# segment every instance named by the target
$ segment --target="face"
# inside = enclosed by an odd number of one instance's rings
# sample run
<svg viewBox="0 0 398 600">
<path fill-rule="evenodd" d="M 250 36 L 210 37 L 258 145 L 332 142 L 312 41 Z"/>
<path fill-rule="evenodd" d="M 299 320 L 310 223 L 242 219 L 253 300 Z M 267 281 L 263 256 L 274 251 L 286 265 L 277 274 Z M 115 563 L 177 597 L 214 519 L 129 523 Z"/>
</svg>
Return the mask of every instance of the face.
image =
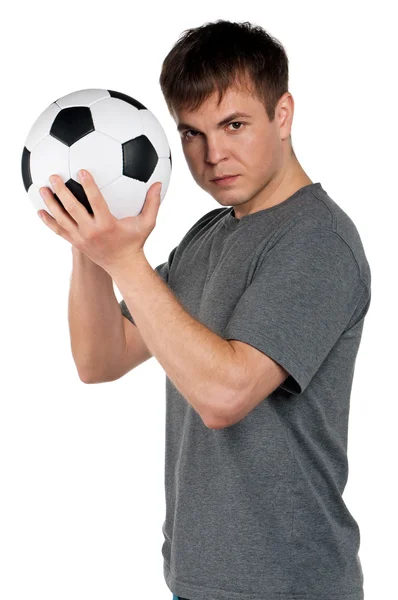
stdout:
<svg viewBox="0 0 398 600">
<path fill-rule="evenodd" d="M 288 92 L 280 99 L 276 108 L 274 121 L 270 122 L 263 104 L 254 94 L 231 87 L 227 91 L 221 104 L 217 106 L 218 97 L 217 93 L 207 99 L 196 111 L 176 110 L 174 116 L 181 138 L 183 152 L 192 175 L 197 184 L 211 195 L 221 206 L 233 206 L 236 219 L 266 207 L 271 195 L 279 185 L 287 168 L 291 147 L 289 138 L 293 113 L 293 99 Z M 226 175 L 238 175 L 235 179 L 222 185 L 216 183 L 213 179 Z M 234 113 L 244 113 L 245 116 L 239 116 Z"/>
</svg>

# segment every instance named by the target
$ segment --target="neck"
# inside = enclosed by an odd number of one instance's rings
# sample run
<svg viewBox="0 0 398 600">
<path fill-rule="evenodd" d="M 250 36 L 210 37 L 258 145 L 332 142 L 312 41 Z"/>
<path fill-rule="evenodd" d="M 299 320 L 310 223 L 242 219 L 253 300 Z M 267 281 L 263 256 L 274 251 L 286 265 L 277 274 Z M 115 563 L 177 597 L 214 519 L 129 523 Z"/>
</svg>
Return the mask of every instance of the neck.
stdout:
<svg viewBox="0 0 398 600">
<path fill-rule="evenodd" d="M 305 186 L 313 183 L 301 166 L 294 154 L 285 166 L 267 186 L 261 195 L 262 199 L 257 199 L 255 208 L 246 205 L 245 210 L 242 210 L 239 205 L 234 205 L 234 216 L 238 219 L 247 214 L 276 205 L 288 198 L 301 188 Z"/>
</svg>

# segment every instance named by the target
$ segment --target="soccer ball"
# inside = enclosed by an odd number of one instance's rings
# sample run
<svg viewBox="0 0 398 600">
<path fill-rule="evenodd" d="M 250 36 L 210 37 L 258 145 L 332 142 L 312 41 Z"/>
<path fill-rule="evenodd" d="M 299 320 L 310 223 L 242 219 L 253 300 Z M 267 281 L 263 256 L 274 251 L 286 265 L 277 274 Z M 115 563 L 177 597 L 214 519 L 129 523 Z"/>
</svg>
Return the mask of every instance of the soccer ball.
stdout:
<svg viewBox="0 0 398 600">
<path fill-rule="evenodd" d="M 149 186 L 158 181 L 162 182 L 161 197 L 162 203 L 169 184 L 172 165 L 171 151 L 164 130 L 152 112 L 137 100 L 125 94 L 114 91 L 101 89 L 85 89 L 68 94 L 55 101 L 38 117 L 28 134 L 22 154 L 22 176 L 24 187 L 36 210 L 44 209 L 54 216 L 44 202 L 38 190 L 42 187 L 50 188 L 58 202 L 63 206 L 53 189 L 49 179 L 52 174 L 58 174 L 66 186 L 92 215 L 93 211 L 78 177 L 78 171 L 83 168 L 89 171 L 100 189 L 111 213 L 117 218 L 136 216 L 141 212 Z"/>
</svg>

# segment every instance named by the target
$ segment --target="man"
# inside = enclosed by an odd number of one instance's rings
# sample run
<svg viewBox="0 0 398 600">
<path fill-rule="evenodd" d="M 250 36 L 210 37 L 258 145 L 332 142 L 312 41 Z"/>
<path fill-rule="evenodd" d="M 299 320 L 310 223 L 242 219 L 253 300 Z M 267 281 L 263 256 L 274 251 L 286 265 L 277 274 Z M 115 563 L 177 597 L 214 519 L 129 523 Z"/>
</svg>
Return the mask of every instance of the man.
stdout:
<svg viewBox="0 0 398 600">
<path fill-rule="evenodd" d="M 293 596 L 305 600 L 363 600 L 363 575 L 358 553 L 360 539 L 358 526 L 342 498 L 348 475 L 347 436 L 350 395 L 355 362 L 371 297 L 371 273 L 358 231 L 349 216 L 332 200 L 319 182 L 313 183 L 299 163 L 290 144 L 294 105 L 287 88 L 287 57 L 281 45 L 260 28 L 221 20 L 186 32 L 165 59 L 160 80 L 165 99 L 179 131 L 184 155 L 194 180 L 222 206 L 200 217 L 170 254 L 168 260 L 152 270 L 143 256 L 142 246 L 153 227 L 160 199 L 151 191 L 140 216 L 146 230 L 135 252 L 119 252 L 128 238 L 112 220 L 107 237 L 98 232 L 96 248 L 88 237 L 78 245 L 96 264 L 86 268 L 85 282 L 90 268 L 97 269 L 90 284 L 98 295 L 103 284 L 103 311 L 116 311 L 108 280 L 100 284 L 100 266 L 111 275 L 124 297 L 120 303 L 127 343 L 123 373 L 154 354 L 166 371 L 166 454 L 165 471 L 166 515 L 163 527 L 164 578 L 174 598 L 194 600 L 290 600 Z M 91 179 L 85 189 L 94 211 L 105 211 Z M 77 350 L 78 312 L 84 309 L 77 299 L 72 311 Z M 95 359 L 94 335 L 85 330 L 85 338 Z M 87 381 L 107 380 L 91 374 Z M 101 321 L 99 309 L 94 318 Z"/>
<path fill-rule="evenodd" d="M 224 418 L 209 418 L 207 429 L 196 412 L 167 376 L 166 467 L 166 513 L 163 549 L 165 579 L 172 593 L 191 600 L 262 599 L 318 599 L 359 600 L 363 598 L 363 576 L 358 554 L 360 529 L 341 498 L 348 475 L 346 447 L 350 392 L 364 320 L 370 304 L 370 270 L 357 229 L 346 213 L 304 171 L 293 152 L 290 137 L 294 105 L 287 87 L 287 58 L 279 43 L 258 27 L 221 21 L 187 31 L 164 60 L 160 81 L 166 101 L 180 133 L 183 151 L 194 180 L 222 206 L 201 217 L 157 271 L 190 314 L 232 345 L 238 364 L 242 364 L 240 394 L 224 396 Z M 177 359 L 185 352 L 194 362 L 206 347 L 187 346 L 174 349 Z M 123 314 L 134 323 L 125 301 L 120 302 Z M 275 106 L 263 98 L 274 90 Z M 226 175 L 235 177 L 218 183 L 215 179 Z M 213 384 L 214 394 L 221 389 L 219 380 Z M 219 104 L 219 88 L 225 93 Z"/>
</svg>

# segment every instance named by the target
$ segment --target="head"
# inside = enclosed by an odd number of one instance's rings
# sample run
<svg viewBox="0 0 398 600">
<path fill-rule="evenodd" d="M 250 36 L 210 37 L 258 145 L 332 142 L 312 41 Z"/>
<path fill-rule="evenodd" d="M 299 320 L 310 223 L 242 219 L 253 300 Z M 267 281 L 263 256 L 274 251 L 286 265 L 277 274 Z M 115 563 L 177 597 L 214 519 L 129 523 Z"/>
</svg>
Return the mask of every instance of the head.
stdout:
<svg viewBox="0 0 398 600">
<path fill-rule="evenodd" d="M 247 22 L 237 23 L 221 20 L 193 29 L 186 30 L 164 60 L 160 78 L 160 85 L 170 113 L 177 125 L 184 154 L 193 177 L 199 186 L 209 193 L 222 205 L 242 205 L 242 214 L 258 210 L 270 189 L 283 179 L 296 159 L 291 142 L 291 128 L 294 109 L 293 99 L 288 90 L 288 58 L 281 44 L 262 29 Z M 221 186 L 213 181 L 216 177 L 227 175 L 239 175 L 230 185 Z M 232 113 L 246 113 L 241 117 L 235 116 L 222 123 Z"/>
</svg>

